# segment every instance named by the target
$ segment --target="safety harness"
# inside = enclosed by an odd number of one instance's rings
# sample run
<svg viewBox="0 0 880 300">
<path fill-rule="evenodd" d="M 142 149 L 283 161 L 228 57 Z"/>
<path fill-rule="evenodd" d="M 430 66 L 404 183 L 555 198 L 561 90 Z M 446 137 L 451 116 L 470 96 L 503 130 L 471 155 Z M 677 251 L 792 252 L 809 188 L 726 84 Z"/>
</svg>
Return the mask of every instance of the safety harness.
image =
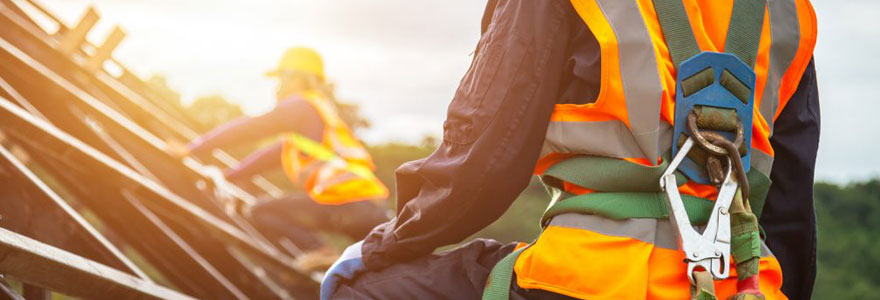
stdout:
<svg viewBox="0 0 880 300">
<path fill-rule="evenodd" d="M 770 184 L 769 177 L 756 170 L 750 170 L 752 117 L 754 108 L 755 66 L 767 0 L 735 0 L 726 41 L 725 53 L 701 52 L 681 0 L 652 0 L 672 60 L 677 70 L 675 114 L 672 149 L 658 166 L 648 166 L 623 160 L 593 156 L 577 156 L 551 166 L 541 178 L 553 198 L 542 219 L 542 227 L 546 228 L 554 216 L 570 213 L 592 214 L 614 219 L 649 218 L 670 219 L 679 233 L 680 249 L 685 252 L 689 278 L 692 284 L 692 300 L 716 300 L 713 281 L 727 279 L 732 255 L 739 281 L 738 293 L 728 298 L 734 300 L 764 299 L 758 288 L 758 264 L 761 253 L 761 236 L 757 220 Z M 528 246 L 518 249 L 498 262 L 490 274 L 483 296 L 484 300 L 508 300 L 515 261 Z M 716 201 L 679 194 L 678 187 L 689 181 L 720 186 Z M 581 195 L 575 195 L 564 190 L 561 181 L 596 191 Z M 705 226 L 701 234 L 693 226 Z"/>
</svg>

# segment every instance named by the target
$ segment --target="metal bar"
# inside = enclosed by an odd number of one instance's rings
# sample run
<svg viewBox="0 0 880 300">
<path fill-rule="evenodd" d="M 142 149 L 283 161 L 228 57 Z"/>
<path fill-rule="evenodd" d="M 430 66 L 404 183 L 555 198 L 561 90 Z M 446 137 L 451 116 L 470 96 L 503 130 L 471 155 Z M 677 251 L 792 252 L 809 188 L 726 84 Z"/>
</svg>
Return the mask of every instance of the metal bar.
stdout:
<svg viewBox="0 0 880 300">
<path fill-rule="evenodd" d="M 17 131 L 9 132 L 10 139 L 26 146 L 30 152 L 34 153 L 33 158 L 47 173 L 55 175 L 53 180 L 62 186 L 79 201 L 91 208 L 93 213 L 105 224 L 107 229 L 115 233 L 147 259 L 166 278 L 174 285 L 188 294 L 207 299 L 230 299 L 237 298 L 227 285 L 221 283 L 229 281 L 211 267 L 205 267 L 203 263 L 206 259 L 199 253 L 191 251 L 190 243 L 201 243 L 200 239 L 177 237 L 176 233 L 170 235 L 161 230 L 172 224 L 158 218 L 148 218 L 126 200 L 119 189 L 119 182 L 113 174 L 95 168 L 94 162 L 72 155 L 70 148 L 56 140 L 49 140 L 45 135 L 23 126 L 15 126 Z M 175 225 L 174 231 L 184 233 L 191 230 Z M 224 263 L 212 255 L 211 260 L 212 264 Z M 206 232 L 199 223 L 195 223 L 200 233 Z M 210 248 L 217 245 L 198 245 Z M 203 233 L 201 240 L 206 237 Z M 236 279 L 239 273 L 235 273 Z"/>
<path fill-rule="evenodd" d="M 44 120 L 48 121 L 50 120 L 43 115 L 28 101 L 20 94 L 6 81 L 0 78 L 0 88 L 21 106 L 26 109 L 30 113 Z"/>
<path fill-rule="evenodd" d="M 227 279 L 209 262 L 204 259 L 191 247 L 156 215 L 144 206 L 142 205 L 140 200 L 138 199 L 129 191 L 124 190 L 122 194 L 129 203 L 135 207 L 145 216 L 158 226 L 166 235 L 177 241 L 177 243 L 183 247 L 185 251 L 195 258 L 200 265 L 219 279 L 221 284 L 232 292 L 237 299 L 249 299 L 238 288 Z"/>
<path fill-rule="evenodd" d="M 128 140 L 127 145 L 122 145 L 124 150 L 134 150 L 141 151 L 143 155 L 143 150 L 150 150 L 149 147 L 144 147 L 135 144 L 131 144 L 131 138 L 129 137 L 119 141 Z M 104 182 L 104 185 L 108 187 L 114 185 L 114 180 L 111 180 L 111 178 L 116 178 L 114 174 L 107 173 L 106 175 L 102 175 L 95 178 L 97 180 Z M 66 161 L 75 161 L 79 163 L 85 163 L 94 164 L 88 159 L 84 159 L 80 157 L 72 156 L 68 154 L 63 154 L 67 157 Z M 175 211 L 180 209 L 173 208 L 169 208 L 171 213 L 175 214 L 181 218 L 185 219 L 191 222 L 195 219 L 191 215 L 185 214 L 181 214 Z M 49 144 L 43 147 L 36 147 L 39 148 L 64 149 L 68 148 L 61 143 L 57 143 Z M 63 110 L 54 109 L 50 111 L 54 113 L 50 117 L 54 120 L 58 119 Z M 56 93 L 49 93 L 49 94 L 42 96 L 39 94 L 35 94 L 31 96 L 47 99 L 52 99 L 47 97 L 58 97 Z M 39 80 L 32 80 L 30 81 L 39 86 L 52 86 L 51 82 L 43 83 Z M 229 277 L 238 280 L 243 277 L 240 276 L 235 273 L 230 273 L 224 272 L 224 274 L 228 274 Z M 260 285 L 259 281 L 251 284 L 239 285 L 241 287 L 255 287 Z M 211 261 L 216 263 L 222 261 L 222 253 L 220 257 L 212 256 Z M 17 128 L 21 131 L 27 132 L 26 126 L 13 126 L 10 128 Z M 107 129 L 112 129 L 110 133 L 115 135 L 114 131 L 119 131 L 122 129 L 115 127 L 107 127 Z M 70 130 L 72 125 L 71 121 L 65 122 L 67 130 Z M 114 196 L 100 196 L 99 199 L 106 199 L 111 198 Z M 103 143 L 99 140 L 93 140 L 89 142 L 98 144 Z M 57 156 L 59 155 L 48 154 L 39 156 L 48 157 Z M 156 161 L 152 160 L 150 164 L 151 167 L 156 165 Z M 99 174 L 103 174 L 108 171 L 90 171 L 93 172 L 98 172 Z M 192 239 L 187 237 L 185 240 L 190 241 L 197 241 L 197 239 Z M 24 67 L 19 67 L 16 69 L 22 70 L 27 69 L 25 65 Z M 167 172 L 164 172 L 163 178 L 168 176 Z M 31 134 L 32 136 L 39 137 L 39 134 Z M 164 153 L 159 152 L 160 156 L 165 156 Z M 95 195 L 93 196 L 82 196 L 85 197 L 95 197 L 99 195 Z M 26 77 L 32 77 L 35 75 L 26 75 Z M 64 153 L 69 153 L 72 151 L 64 151 Z M 45 109 L 52 109 L 50 106 Z M 304 278 L 304 280 L 308 281 L 308 278 Z M 188 179 L 184 179 L 184 181 L 189 181 Z M 155 201 L 159 199 L 157 199 L 150 199 Z M 220 249 L 224 248 L 221 245 Z M 196 250 L 201 252 L 203 250 Z M 224 265 L 223 263 L 218 266 Z M 154 195 L 149 197 L 155 197 Z M 208 254 L 207 252 L 202 254 Z M 182 231 L 176 230 L 178 232 Z M 112 171 L 109 172 L 113 173 Z"/>
<path fill-rule="evenodd" d="M 58 49 L 63 53 L 70 55 L 80 47 L 86 39 L 88 33 L 97 22 L 99 18 L 97 11 L 90 5 L 76 26 L 65 34 L 61 41 Z"/>
<path fill-rule="evenodd" d="M 4 229 L 0 228 L 0 272 L 7 274 L 27 283 L 61 292 L 68 295 L 87 298 L 116 299 L 194 299 L 188 296 L 129 275 L 112 268 Z"/>
<path fill-rule="evenodd" d="M 65 31 L 69 29 L 62 21 L 46 9 L 40 4 L 32 0 L 23 0 L 26 2 L 37 10 L 42 13 L 56 23 L 59 27 Z"/>
<path fill-rule="evenodd" d="M 214 228 L 232 240 L 237 241 L 254 250 L 268 259 L 289 268 L 293 268 L 292 258 L 288 257 L 273 247 L 260 242 L 256 242 L 248 237 L 242 232 L 174 194 L 155 182 L 147 179 L 90 147 L 51 126 L 47 126 L 43 130 L 55 129 L 47 132 L 58 132 L 75 142 L 76 148 L 87 148 L 89 154 L 134 181 L 146 187 L 155 193 L 197 216 L 204 221 L 215 224 Z M 4 39 L 0 38 L 0 47 L 43 76 L 78 100 L 82 102 L 102 116 L 140 138 L 159 151 L 165 148 L 165 142 L 146 131 L 100 101 L 78 88 L 73 84 L 34 60 L 9 43 Z"/>
<path fill-rule="evenodd" d="M 114 28 L 103 44 L 96 50 L 94 55 L 90 58 L 86 64 L 85 68 L 91 70 L 94 72 L 102 68 L 104 63 L 112 54 L 115 49 L 121 42 L 125 35 L 124 31 L 119 26 L 115 26 Z"/>
<path fill-rule="evenodd" d="M 151 279 L 100 233 L 71 207 L 68 203 L 63 200 L 24 165 L 16 158 L 4 147 L 0 146 L 0 157 L 6 159 L 0 166 L 9 166 L 7 172 L 16 172 L 16 175 L 27 179 L 34 187 L 42 193 L 41 196 L 50 201 L 59 209 L 63 211 L 75 224 L 86 233 L 89 238 L 100 245 L 125 267 L 128 271 L 146 281 L 151 282 Z"/>
<path fill-rule="evenodd" d="M 124 71 L 121 77 L 117 78 L 101 72 L 95 74 L 98 83 L 103 85 L 119 94 L 127 102 L 133 104 L 155 118 L 166 121 L 161 124 L 179 136 L 188 139 L 192 139 L 198 136 L 197 132 L 180 120 L 181 112 L 171 113 L 170 108 L 158 105 L 159 101 L 148 96 L 144 90 L 148 88 L 123 65 L 111 57 L 111 61 Z M 22 18 L 0 4 L 0 12 L 18 27 L 27 32 L 34 38 L 51 48 L 56 48 L 58 43 L 53 36 L 46 33 L 40 28 L 22 20 Z M 252 180 L 255 186 L 260 188 L 265 192 L 274 197 L 280 197 L 283 193 L 279 188 L 261 176 L 255 176 Z M 238 164 L 236 160 L 222 150 L 216 149 L 212 154 L 217 161 L 229 167 Z M 94 47 L 87 40 L 85 43 Z M 56 19 L 50 13 L 50 18 Z M 173 118 L 171 115 L 179 116 Z M 59 23 L 61 27 L 65 25 Z"/>
<path fill-rule="evenodd" d="M 23 127 L 28 126 L 52 136 L 78 152 L 82 158 L 95 161 L 109 171 L 115 173 L 125 180 L 142 187 L 167 203 L 194 219 L 204 223 L 218 235 L 229 241 L 253 251 L 267 260 L 281 267 L 304 273 L 294 268 L 293 259 L 273 248 L 265 248 L 258 244 L 243 232 L 174 194 L 155 182 L 148 179 L 102 153 L 87 145 L 58 129 L 32 116 L 20 108 L 14 105 L 4 98 L 0 98 L 0 118 L 18 122 Z"/>
<path fill-rule="evenodd" d="M 27 300 L 11 287 L 4 281 L 6 280 L 0 280 L 0 300 Z"/>
</svg>

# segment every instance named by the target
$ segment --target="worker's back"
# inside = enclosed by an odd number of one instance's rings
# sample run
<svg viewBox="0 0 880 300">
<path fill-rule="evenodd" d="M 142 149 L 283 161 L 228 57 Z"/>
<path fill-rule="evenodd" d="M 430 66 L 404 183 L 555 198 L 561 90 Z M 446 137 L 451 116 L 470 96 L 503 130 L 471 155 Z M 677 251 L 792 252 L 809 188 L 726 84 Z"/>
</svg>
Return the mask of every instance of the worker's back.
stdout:
<svg viewBox="0 0 880 300">
<path fill-rule="evenodd" d="M 812 9 L 806 0 L 746 0 L 724 1 L 668 0 L 573 0 L 569 3 L 525 1 L 492 1 L 484 16 L 484 32 L 473 62 L 453 100 L 444 129 L 444 143 L 428 158 L 406 164 L 397 171 L 399 195 L 397 219 L 375 229 L 362 243 L 352 245 L 324 279 L 322 297 L 399 299 L 434 298 L 469 299 L 480 293 L 485 300 L 518 299 L 725 299 L 783 299 L 781 266 L 760 240 L 758 221 L 769 186 L 774 154 L 770 141 L 774 121 L 789 102 L 807 70 L 817 35 Z M 481 239 L 443 253 L 429 255 L 437 246 L 466 237 L 501 215 L 527 181 L 531 167 L 551 193 L 552 201 L 542 219 L 543 231 L 532 244 L 505 244 Z M 595 86 L 589 78 L 596 61 L 600 65 Z M 802 93 L 797 102 L 816 101 Z M 775 176 L 794 177 L 792 173 L 774 172 Z M 581 102 L 583 95 L 598 95 Z"/>
<path fill-rule="evenodd" d="M 666 217 L 668 213 L 657 180 L 670 160 L 670 149 L 684 142 L 676 129 L 676 88 L 683 92 L 680 99 L 717 85 L 754 107 L 754 112 L 741 119 L 751 148 L 744 157 L 752 189 L 748 199 L 759 214 L 767 191 L 774 152 L 769 142 L 774 120 L 792 95 L 812 55 L 816 33 L 814 17 L 809 2 L 801 0 L 772 0 L 762 22 L 758 14 L 736 14 L 734 1 L 683 1 L 685 14 L 676 14 L 674 1 L 641 0 L 636 3 L 608 0 L 572 0 L 574 7 L 595 36 L 601 49 L 602 77 L 597 101 L 589 104 L 559 104 L 554 111 L 536 173 L 542 175 L 559 207 L 551 207 L 544 219 L 545 228 L 538 240 L 520 254 L 514 268 L 519 286 L 529 289 L 540 289 L 583 299 L 680 299 L 689 298 L 689 282 L 675 227 Z M 737 77 L 734 67 L 711 68 L 709 63 L 676 86 L 678 65 L 700 52 L 728 52 L 751 44 L 755 47 L 733 53 L 755 71 L 750 84 L 748 76 Z M 695 176 L 679 187 L 687 206 L 710 209 L 718 194 L 717 182 L 709 182 L 704 174 Z M 760 271 L 761 287 L 768 299 L 785 299 L 779 291 L 782 276 L 778 261 L 761 245 Z M 672 39 L 676 32 L 695 41 L 698 48 L 685 59 L 675 57 L 679 41 Z M 720 299 L 736 292 L 735 279 L 717 283 Z M 667 19 L 689 22 L 690 27 L 669 28 Z M 695 225 L 705 224 L 707 218 L 697 218 Z M 747 6 L 749 0 L 739 0 L 737 4 Z M 746 89 L 742 96 L 733 92 Z M 686 72 L 684 63 L 678 72 Z M 691 67 L 704 57 L 697 57 Z"/>
</svg>

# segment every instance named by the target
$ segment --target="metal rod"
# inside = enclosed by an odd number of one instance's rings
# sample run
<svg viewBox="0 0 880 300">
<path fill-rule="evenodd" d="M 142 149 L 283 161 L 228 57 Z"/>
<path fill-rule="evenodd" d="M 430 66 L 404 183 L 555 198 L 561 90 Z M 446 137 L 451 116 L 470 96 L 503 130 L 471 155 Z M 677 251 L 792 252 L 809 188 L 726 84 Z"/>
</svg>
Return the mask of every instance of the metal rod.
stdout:
<svg viewBox="0 0 880 300">
<path fill-rule="evenodd" d="M 58 291 L 68 295 L 89 298 L 114 299 L 194 299 L 188 296 L 160 286 L 74 254 L 37 241 L 2 228 L 0 228 L 0 272 L 7 274 L 29 284 Z"/>
</svg>

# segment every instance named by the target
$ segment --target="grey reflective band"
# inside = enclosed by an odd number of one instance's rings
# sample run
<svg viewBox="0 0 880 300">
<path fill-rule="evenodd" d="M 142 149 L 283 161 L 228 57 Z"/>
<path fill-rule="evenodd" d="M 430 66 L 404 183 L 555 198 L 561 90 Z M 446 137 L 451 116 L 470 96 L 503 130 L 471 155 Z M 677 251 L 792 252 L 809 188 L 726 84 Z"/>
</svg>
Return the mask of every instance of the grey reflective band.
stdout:
<svg viewBox="0 0 880 300">
<path fill-rule="evenodd" d="M 774 119 L 779 101 L 779 89 L 782 79 L 797 53 L 800 42 L 800 27 L 795 0 L 769 0 L 769 8 L 771 35 L 771 44 L 769 56 L 769 66 L 764 90 L 759 107 L 759 111 L 768 124 L 772 132 Z"/>
<path fill-rule="evenodd" d="M 750 163 L 751 167 L 769 176 L 774 158 L 769 154 L 757 149 L 752 149 L 751 159 Z"/>
<path fill-rule="evenodd" d="M 559 215 L 553 218 L 547 226 L 552 226 L 587 230 L 609 236 L 626 237 L 653 244 L 658 247 L 674 250 L 678 250 L 677 233 L 668 219 L 648 219 L 650 218 L 616 220 L 610 219 L 596 215 L 570 213 Z"/>
<path fill-rule="evenodd" d="M 596 215 L 571 213 L 556 216 L 549 222 L 548 226 L 586 230 L 608 236 L 623 237 L 635 239 L 643 242 L 652 244 L 657 247 L 672 250 L 679 250 L 678 241 L 678 235 L 676 230 L 669 219 L 637 218 L 632 219 L 616 220 Z M 762 251 L 761 257 L 771 257 L 773 254 L 762 241 L 761 245 Z M 702 225 L 697 228 L 702 230 Z"/>
<path fill-rule="evenodd" d="M 662 87 L 653 43 L 637 2 L 633 0 L 597 0 L 599 6 L 614 32 L 618 43 L 620 71 L 631 133 L 640 154 L 628 157 L 643 157 L 655 164 L 659 155 L 658 150 L 658 131 L 657 124 L 659 124 Z"/>
</svg>

